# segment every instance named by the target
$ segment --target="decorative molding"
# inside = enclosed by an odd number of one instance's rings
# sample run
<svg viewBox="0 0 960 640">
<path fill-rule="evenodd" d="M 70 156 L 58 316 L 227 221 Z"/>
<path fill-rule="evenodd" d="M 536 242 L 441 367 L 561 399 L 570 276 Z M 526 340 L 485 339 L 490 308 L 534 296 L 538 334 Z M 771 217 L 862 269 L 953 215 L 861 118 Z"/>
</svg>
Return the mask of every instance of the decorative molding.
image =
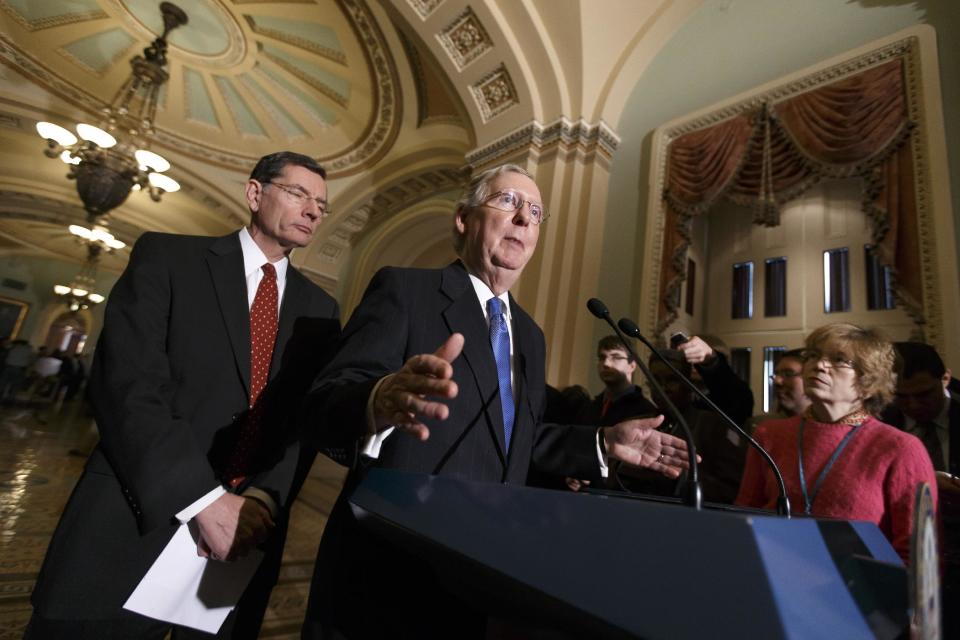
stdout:
<svg viewBox="0 0 960 640">
<path fill-rule="evenodd" d="M 67 232 L 65 227 L 71 224 L 86 224 L 87 215 L 78 199 L 75 203 L 43 195 L 8 189 L 0 189 L 0 218 L 21 220 L 44 223 L 62 227 L 65 236 Z M 136 225 L 115 218 L 111 215 L 109 224 L 111 232 L 119 239 L 129 244 L 133 243 L 145 230 Z"/>
<path fill-rule="evenodd" d="M 332 157 L 320 158 L 333 179 L 359 172 L 372 165 L 385 154 L 399 132 L 402 108 L 397 74 L 387 42 L 365 3 L 359 0 L 337 0 L 355 30 L 369 60 L 369 66 L 373 74 L 375 99 L 374 104 L 374 121 L 358 142 L 348 149 Z"/>
<path fill-rule="evenodd" d="M 340 106 L 346 108 L 348 103 L 348 98 L 331 87 L 290 62 L 264 51 L 260 51 L 260 55 L 274 63 L 305 84 L 321 93 Z"/>
<path fill-rule="evenodd" d="M 493 44 L 487 32 L 480 21 L 468 5 L 463 12 L 440 33 L 436 37 L 450 57 L 457 69 L 461 71 L 472 62 L 485 53 L 493 49 Z"/>
<path fill-rule="evenodd" d="M 110 69 L 120 61 L 132 57 L 131 50 L 135 50 L 138 43 L 135 39 L 131 37 L 129 44 L 115 52 L 111 58 L 100 68 L 94 67 L 64 48 L 58 48 L 56 52 L 73 64 L 93 75 L 99 78 L 102 78 L 109 73 Z"/>
<path fill-rule="evenodd" d="M 245 17 L 252 31 L 257 34 L 309 51 L 342 65 L 346 65 L 346 57 L 344 52 L 339 50 L 333 49 L 280 30 L 260 26 L 256 24 L 255 16 L 246 15 Z"/>
<path fill-rule="evenodd" d="M 759 109 L 765 104 L 772 105 L 823 85 L 878 65 L 897 57 L 902 57 L 915 46 L 916 38 L 907 38 L 853 59 L 836 64 L 799 79 L 750 96 L 746 99 L 667 129 L 668 144 L 674 139 L 687 133 L 708 127 L 741 114 Z"/>
<path fill-rule="evenodd" d="M 350 211 L 321 246 L 318 253 L 325 262 L 336 263 L 345 251 L 359 242 L 370 228 L 381 225 L 386 220 L 398 213 L 422 201 L 435 196 L 440 193 L 462 189 L 470 176 L 467 172 L 458 168 L 447 167 L 430 169 L 414 175 L 404 177 L 377 189 L 376 194 Z"/>
<path fill-rule="evenodd" d="M 8 35 L 0 32 L 0 60 L 28 77 L 43 87 L 93 114 L 99 114 L 105 103 L 79 89 L 74 85 L 62 79 L 47 69 L 30 55 L 19 49 Z"/>
<path fill-rule="evenodd" d="M 92 20 L 104 19 L 109 17 L 106 13 L 99 9 L 89 11 L 53 16 L 30 21 L 23 16 L 5 0 L 0 0 L 0 8 L 13 18 L 20 25 L 30 31 L 35 31 L 77 23 Z"/>
<path fill-rule="evenodd" d="M 445 0 L 407 0 L 408 3 L 419 16 L 422 20 L 426 20 Z"/>
<path fill-rule="evenodd" d="M 489 166 L 500 159 L 525 149 L 534 149 L 541 151 L 556 145 L 569 149 L 574 149 L 585 154 L 599 153 L 608 160 L 621 142 L 619 136 L 602 120 L 595 124 L 589 124 L 582 118 L 575 121 L 563 117 L 546 125 L 534 121 L 482 147 L 469 152 L 466 156 L 467 164 L 471 167 Z"/>
<path fill-rule="evenodd" d="M 505 66 L 502 64 L 469 88 L 481 113 L 481 117 L 484 123 L 519 104 L 519 99 L 513 82 Z"/>
<path fill-rule="evenodd" d="M 13 129 L 21 130 L 25 130 L 22 118 L 16 115 L 0 112 L 0 126 Z"/>
</svg>

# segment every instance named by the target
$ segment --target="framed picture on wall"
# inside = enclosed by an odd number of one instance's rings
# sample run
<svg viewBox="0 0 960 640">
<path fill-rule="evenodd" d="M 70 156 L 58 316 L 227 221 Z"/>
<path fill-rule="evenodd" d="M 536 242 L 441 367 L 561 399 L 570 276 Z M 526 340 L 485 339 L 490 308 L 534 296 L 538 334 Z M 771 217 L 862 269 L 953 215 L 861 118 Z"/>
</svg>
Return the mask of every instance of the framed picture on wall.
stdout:
<svg viewBox="0 0 960 640">
<path fill-rule="evenodd" d="M 0 296 L 0 339 L 7 338 L 16 339 L 28 312 L 29 304 L 25 302 Z"/>
</svg>

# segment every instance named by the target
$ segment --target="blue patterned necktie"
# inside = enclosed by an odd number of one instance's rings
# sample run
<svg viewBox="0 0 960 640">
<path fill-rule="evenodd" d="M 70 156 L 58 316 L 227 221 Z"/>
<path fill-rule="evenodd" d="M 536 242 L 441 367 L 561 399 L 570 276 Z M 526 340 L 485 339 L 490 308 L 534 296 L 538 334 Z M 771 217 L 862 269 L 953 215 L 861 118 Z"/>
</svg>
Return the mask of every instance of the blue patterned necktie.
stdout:
<svg viewBox="0 0 960 640">
<path fill-rule="evenodd" d="M 495 296 L 488 301 L 487 306 L 489 317 L 489 324 L 490 340 L 496 363 L 499 383 L 501 405 L 503 416 L 505 443 L 505 448 L 509 450 L 515 414 L 515 410 L 511 378 L 510 355 L 510 341 L 502 301 Z"/>
</svg>

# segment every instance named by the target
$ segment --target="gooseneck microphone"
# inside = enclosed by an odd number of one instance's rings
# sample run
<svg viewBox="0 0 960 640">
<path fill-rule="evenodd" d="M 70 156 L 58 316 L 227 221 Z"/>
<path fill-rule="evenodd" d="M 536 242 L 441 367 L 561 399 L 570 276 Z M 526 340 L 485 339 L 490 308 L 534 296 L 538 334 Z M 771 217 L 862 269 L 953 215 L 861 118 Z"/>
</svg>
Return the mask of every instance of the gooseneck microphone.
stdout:
<svg viewBox="0 0 960 640">
<path fill-rule="evenodd" d="M 778 467 L 768 452 L 700 390 L 691 380 L 679 372 L 641 333 L 636 323 L 627 318 L 621 318 L 618 324 L 620 329 L 626 334 L 639 339 L 662 362 L 667 365 L 676 376 L 695 393 L 715 412 L 720 416 L 741 435 L 756 449 L 772 469 L 779 487 L 780 495 L 777 504 L 777 513 L 789 518 L 791 514 L 789 500 L 782 475 Z"/>
<path fill-rule="evenodd" d="M 656 393 L 674 422 L 680 425 L 684 439 L 687 445 L 689 460 L 689 473 L 684 483 L 682 493 L 685 504 L 699 510 L 702 502 L 702 492 L 699 481 L 696 447 L 691 430 L 681 414 L 667 396 L 661 387 L 653 377 L 646 365 L 638 356 L 621 331 L 613 321 L 605 304 L 597 298 L 590 298 L 587 303 L 587 308 L 594 316 L 607 322 L 613 329 L 623 345 L 646 377 L 652 389 Z"/>
</svg>

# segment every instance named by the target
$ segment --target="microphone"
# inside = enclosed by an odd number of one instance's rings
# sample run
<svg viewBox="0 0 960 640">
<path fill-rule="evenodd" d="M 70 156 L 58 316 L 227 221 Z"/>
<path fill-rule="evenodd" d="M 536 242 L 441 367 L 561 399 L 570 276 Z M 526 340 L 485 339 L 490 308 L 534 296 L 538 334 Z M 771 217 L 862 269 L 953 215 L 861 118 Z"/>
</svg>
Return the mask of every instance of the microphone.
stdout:
<svg viewBox="0 0 960 640">
<path fill-rule="evenodd" d="M 791 518 L 790 503 L 782 475 L 778 467 L 768 452 L 700 390 L 694 383 L 676 369 L 641 333 L 636 323 L 627 318 L 621 318 L 618 324 L 624 333 L 640 340 L 662 362 L 667 365 L 676 376 L 683 381 L 685 385 L 693 391 L 715 412 L 720 416 L 750 443 L 752 447 L 756 449 L 772 469 L 779 487 L 780 495 L 777 508 L 778 514 Z"/>
<path fill-rule="evenodd" d="M 646 377 L 652 388 L 658 395 L 671 417 L 680 426 L 688 448 L 689 464 L 689 471 L 688 478 L 684 482 L 683 493 L 684 501 L 687 505 L 699 510 L 702 502 L 702 492 L 699 481 L 696 447 L 691 430 L 681 414 L 667 396 L 650 372 L 644 362 L 640 359 L 623 334 L 613 321 L 605 304 L 597 298 L 590 298 L 587 303 L 587 308 L 594 316 L 607 322 L 614 330 L 623 345 Z"/>
</svg>

